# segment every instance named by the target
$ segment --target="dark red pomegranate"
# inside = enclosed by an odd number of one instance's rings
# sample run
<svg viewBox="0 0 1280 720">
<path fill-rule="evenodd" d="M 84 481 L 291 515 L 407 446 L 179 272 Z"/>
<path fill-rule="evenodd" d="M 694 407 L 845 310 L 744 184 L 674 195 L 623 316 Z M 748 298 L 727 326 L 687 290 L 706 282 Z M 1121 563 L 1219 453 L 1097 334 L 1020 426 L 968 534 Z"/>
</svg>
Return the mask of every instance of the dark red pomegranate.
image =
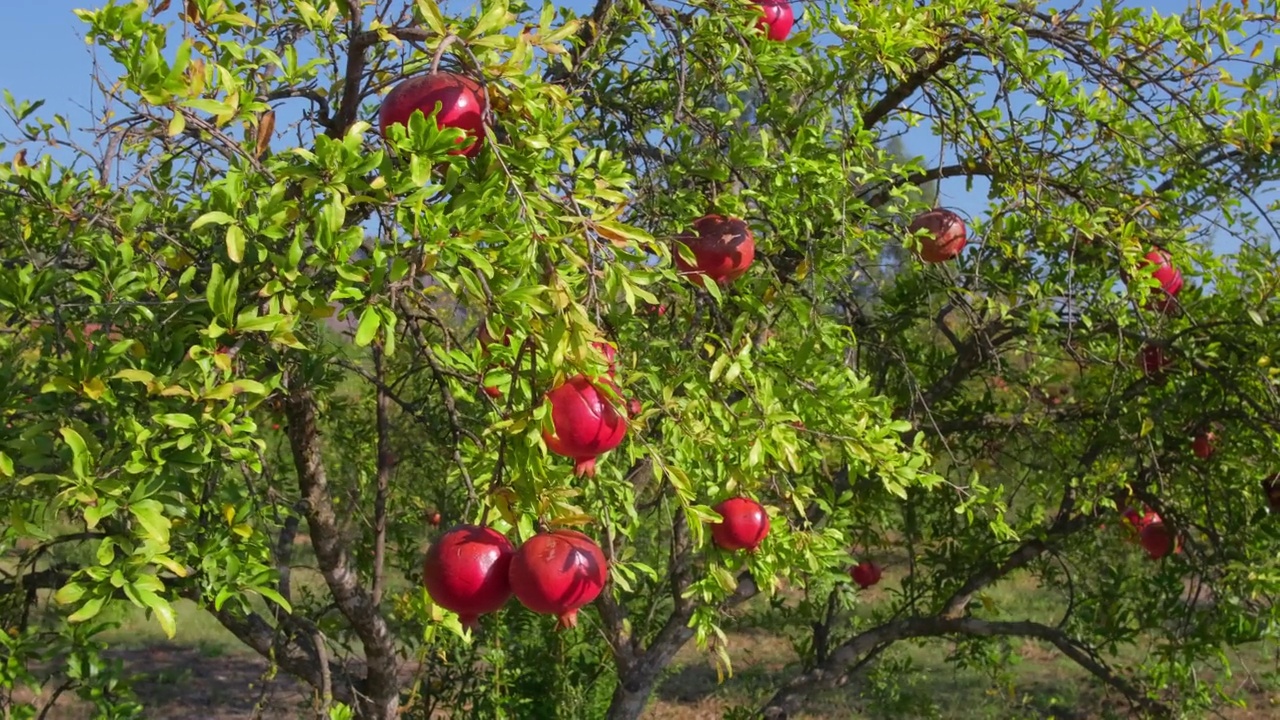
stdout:
<svg viewBox="0 0 1280 720">
<path fill-rule="evenodd" d="M 882 568 L 877 564 L 871 561 L 862 561 L 856 565 L 849 571 L 852 578 L 862 589 L 866 589 L 877 584 L 881 580 L 883 572 Z"/>
<path fill-rule="evenodd" d="M 766 33 L 769 39 L 775 41 L 784 41 L 792 30 L 794 23 L 794 14 L 790 3 L 785 0 L 757 0 L 763 16 L 757 21 L 757 27 Z"/>
<path fill-rule="evenodd" d="M 701 217 L 693 223 L 694 234 L 676 237 L 677 246 L 673 251 L 676 265 L 692 282 L 701 287 L 706 277 L 721 285 L 730 283 L 745 274 L 753 262 L 755 251 L 755 242 L 750 229 L 744 220 L 712 214 Z M 681 243 L 688 247 L 695 257 L 695 264 L 691 265 L 680 257 L 678 247 Z"/>
<path fill-rule="evenodd" d="M 927 236 L 920 238 L 921 246 L 919 252 L 921 259 L 929 263 L 938 263 L 950 260 L 958 256 L 967 243 L 967 230 L 963 219 L 956 213 L 946 209 L 939 208 L 919 214 L 911 223 L 908 230 L 913 235 L 921 230 L 927 231 Z"/>
<path fill-rule="evenodd" d="M 667 309 L 666 304 L 647 304 L 640 306 L 640 312 L 649 315 L 655 315 L 659 317 L 665 316 Z"/>
<path fill-rule="evenodd" d="M 600 547 L 586 535 L 576 531 L 563 529 L 536 535 L 523 544 L 516 553 L 510 565 L 509 576 L 510 586 L 518 600 L 532 612 L 558 615 L 560 628 L 576 626 L 578 609 L 594 600 L 604 588 L 608 575 L 606 559 Z"/>
<path fill-rule="evenodd" d="M 1172 360 L 1168 358 L 1160 346 L 1151 344 L 1145 344 L 1142 350 L 1140 357 L 1141 364 L 1144 374 L 1148 377 L 1157 377 L 1163 375 L 1165 368 L 1171 364 Z"/>
<path fill-rule="evenodd" d="M 1154 290 L 1150 307 L 1164 313 L 1170 312 L 1176 305 L 1174 298 L 1183 287 L 1183 280 L 1181 272 L 1172 265 L 1172 259 L 1169 253 L 1157 248 L 1147 253 L 1143 260 L 1139 261 L 1138 269 L 1145 271 L 1154 266 L 1154 270 L 1148 270 L 1160 284 L 1159 288 Z"/>
<path fill-rule="evenodd" d="M 1176 539 L 1174 533 L 1162 522 L 1158 521 L 1147 525 L 1140 531 L 1140 543 L 1151 559 L 1158 559 L 1164 557 L 1174 550 Z"/>
<path fill-rule="evenodd" d="M 742 550 L 755 551 L 769 532 L 769 519 L 765 508 L 754 500 L 744 497 L 735 497 L 723 501 L 713 509 L 723 518 L 722 522 L 712 524 L 711 529 L 714 542 L 720 548 L 731 551 Z"/>
<path fill-rule="evenodd" d="M 1212 431 L 1200 431 L 1194 438 L 1192 446 L 1194 454 L 1201 459 L 1207 459 L 1214 453 L 1216 436 Z"/>
<path fill-rule="evenodd" d="M 477 82 L 466 76 L 445 72 L 435 74 L 421 75 L 404 81 L 395 86 L 384 99 L 380 113 L 380 131 L 385 136 L 390 125 L 401 124 L 407 127 L 413 111 L 421 110 L 429 118 L 438 102 L 441 107 L 436 119 L 438 129 L 459 128 L 467 133 L 457 141 L 464 146 L 449 152 L 473 158 L 480 151 L 483 141 L 484 90 Z"/>
<path fill-rule="evenodd" d="M 543 431 L 543 438 L 549 450 L 559 455 L 572 458 L 576 461 L 575 474 L 581 476 L 594 476 L 596 457 L 617 447 L 625 436 L 627 425 L 625 417 L 615 408 L 610 400 L 586 377 L 577 375 L 546 394 L 551 406 L 551 416 L 554 428 L 554 434 Z"/>
<path fill-rule="evenodd" d="M 458 614 L 463 626 L 473 627 L 479 615 L 496 611 L 504 605 L 511 595 L 508 573 L 515 549 L 505 536 L 491 528 L 469 525 L 461 525 L 446 532 L 430 547 L 425 558 L 423 583 L 435 603 Z"/>
<path fill-rule="evenodd" d="M 643 408 L 639 398 L 631 398 L 628 402 L 627 408 L 629 417 L 633 418 L 641 414 Z"/>
</svg>

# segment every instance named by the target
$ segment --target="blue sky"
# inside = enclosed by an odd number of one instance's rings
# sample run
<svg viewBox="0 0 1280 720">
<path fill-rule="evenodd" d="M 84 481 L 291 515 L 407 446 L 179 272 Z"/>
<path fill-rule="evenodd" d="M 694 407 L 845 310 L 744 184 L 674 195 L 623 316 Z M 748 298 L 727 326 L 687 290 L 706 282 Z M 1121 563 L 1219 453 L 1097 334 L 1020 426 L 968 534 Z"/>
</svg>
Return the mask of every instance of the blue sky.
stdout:
<svg viewBox="0 0 1280 720">
<path fill-rule="evenodd" d="M 10 33 L 0 45 L 0 88 L 7 89 L 20 99 L 45 99 L 47 104 L 38 112 L 45 117 L 57 112 L 67 117 L 75 128 L 88 127 L 92 122 L 87 110 L 94 48 L 83 43 L 83 24 L 72 14 L 76 7 L 92 7 L 102 4 L 97 0 L 0 0 L 0 27 L 22 29 Z M 986 182 L 976 182 L 971 192 L 965 192 L 963 181 L 955 180 L 943 185 L 942 204 L 950 205 L 967 215 L 979 215 L 985 207 Z M 919 128 L 906 138 L 908 152 L 933 155 L 937 142 L 925 128 Z M 1132 4 L 1169 14 L 1184 10 L 1190 0 L 1150 0 Z M 440 0 L 445 13 L 466 15 L 474 5 L 474 0 Z M 565 4 L 582 13 L 587 13 L 595 0 L 574 0 Z M 0 133 L 9 134 L 8 123 L 0 119 Z M 1220 245 L 1219 250 L 1234 249 Z"/>
</svg>

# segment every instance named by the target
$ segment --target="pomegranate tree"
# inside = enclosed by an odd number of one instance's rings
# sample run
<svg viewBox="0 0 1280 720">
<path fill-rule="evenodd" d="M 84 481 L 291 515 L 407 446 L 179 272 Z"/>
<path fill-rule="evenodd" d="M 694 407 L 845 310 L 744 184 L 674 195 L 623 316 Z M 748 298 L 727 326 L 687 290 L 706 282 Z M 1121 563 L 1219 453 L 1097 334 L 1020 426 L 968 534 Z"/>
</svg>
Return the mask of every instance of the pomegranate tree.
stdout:
<svg viewBox="0 0 1280 720">
<path fill-rule="evenodd" d="M 579 476 L 594 476 L 596 457 L 620 445 L 628 427 L 625 417 L 593 382 L 579 374 L 547 393 L 547 400 L 551 405 L 552 433 L 544 430 L 543 438 L 550 452 L 576 460 L 574 473 Z"/>
<path fill-rule="evenodd" d="M 922 230 L 928 233 L 920 239 L 921 246 L 919 252 L 921 259 L 928 263 L 938 263 L 950 260 L 958 256 L 967 243 L 967 230 L 964 221 L 957 213 L 947 209 L 937 208 L 920 214 L 910 224 L 908 231 L 913 235 Z"/>
<path fill-rule="evenodd" d="M 559 616 L 558 627 L 572 627 L 576 626 L 578 609 L 594 600 L 601 592 L 607 580 L 607 563 L 601 548 L 587 536 L 577 531 L 562 529 L 536 535 L 522 545 L 511 560 L 509 571 L 510 587 L 519 601 L 533 612 Z"/>
<path fill-rule="evenodd" d="M 711 214 L 697 219 L 693 224 L 693 234 L 676 237 L 677 248 L 674 255 L 676 266 L 701 288 L 706 277 L 721 285 L 727 284 L 744 275 L 753 262 L 755 251 L 755 242 L 751 231 L 746 222 L 740 219 Z M 680 256 L 678 247 L 681 243 L 694 254 L 695 264 L 689 264 Z"/>
<path fill-rule="evenodd" d="M 794 13 L 790 3 L 785 0 L 758 0 L 758 5 L 762 15 L 757 22 L 757 27 L 766 33 L 770 40 L 781 42 L 785 40 L 794 26 Z"/>
<path fill-rule="evenodd" d="M 765 508 L 755 500 L 744 497 L 735 497 L 723 501 L 712 509 L 724 519 L 711 525 L 713 540 L 719 548 L 731 551 L 742 550 L 755 551 L 769 532 L 769 519 Z"/>
<path fill-rule="evenodd" d="M 424 563 L 423 583 L 435 603 L 458 614 L 463 626 L 473 627 L 480 615 L 496 611 L 504 605 L 511 595 L 508 574 L 515 549 L 506 537 L 492 528 L 470 525 L 462 525 L 445 532 L 428 550 Z M 432 517 L 438 523 L 438 513 Z"/>
<path fill-rule="evenodd" d="M 462 146 L 449 153 L 473 158 L 479 151 L 483 142 L 484 90 L 477 82 L 466 76 L 447 72 L 438 72 L 408 79 L 396 85 L 383 101 L 379 120 L 381 133 L 385 136 L 389 127 L 398 124 L 407 126 L 414 111 L 421 111 L 429 117 L 439 103 L 440 108 L 435 120 L 439 129 L 454 128 L 463 130 L 467 134 L 457 140 Z"/>
<path fill-rule="evenodd" d="M 877 584 L 882 578 L 883 570 L 877 563 L 870 561 L 861 561 L 850 570 L 850 575 L 854 582 L 860 586 L 864 590 Z"/>
</svg>

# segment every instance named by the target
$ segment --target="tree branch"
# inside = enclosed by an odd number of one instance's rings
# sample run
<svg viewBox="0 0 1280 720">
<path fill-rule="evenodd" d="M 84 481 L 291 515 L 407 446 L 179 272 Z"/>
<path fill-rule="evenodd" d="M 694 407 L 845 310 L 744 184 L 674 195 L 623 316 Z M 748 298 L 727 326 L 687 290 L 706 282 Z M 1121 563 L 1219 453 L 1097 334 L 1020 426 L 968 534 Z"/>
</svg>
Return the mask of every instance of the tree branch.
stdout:
<svg viewBox="0 0 1280 720">
<path fill-rule="evenodd" d="M 1124 696 L 1131 706 L 1155 717 L 1173 717 L 1168 707 L 1148 697 L 1146 691 L 1120 676 L 1095 655 L 1094 651 L 1055 628 L 1032 621 L 992 621 L 973 618 L 913 617 L 889 622 L 855 636 L 838 647 L 826 662 L 789 682 L 772 697 L 763 710 L 765 720 L 784 720 L 799 709 L 808 695 L 816 690 L 838 686 L 848 680 L 852 668 L 861 656 L 871 653 L 878 647 L 907 639 L 953 635 L 976 637 L 1026 637 L 1048 642 L 1094 676 Z"/>
<path fill-rule="evenodd" d="M 364 685 L 364 716 L 385 720 L 395 717 L 398 711 L 399 693 L 394 642 L 386 621 L 380 614 L 371 596 L 361 585 L 335 512 L 322 455 L 316 405 L 310 391 L 304 388 L 292 388 L 284 403 L 288 424 L 287 433 L 289 438 L 316 559 L 338 609 L 349 621 L 363 645 L 367 667 Z"/>
</svg>

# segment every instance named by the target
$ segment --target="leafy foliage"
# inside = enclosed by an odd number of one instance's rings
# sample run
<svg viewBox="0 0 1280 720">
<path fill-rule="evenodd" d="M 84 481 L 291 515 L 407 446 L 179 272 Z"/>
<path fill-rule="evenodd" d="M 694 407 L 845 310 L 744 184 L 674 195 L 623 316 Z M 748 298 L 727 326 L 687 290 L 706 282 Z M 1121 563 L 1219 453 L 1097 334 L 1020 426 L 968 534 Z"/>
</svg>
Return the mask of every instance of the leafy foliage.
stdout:
<svg viewBox="0 0 1280 720">
<path fill-rule="evenodd" d="M 55 648 L 76 657 L 67 679 L 107 717 L 141 712 L 96 656 L 103 609 L 131 602 L 174 635 L 176 599 L 191 598 L 250 647 L 316 688 L 318 713 L 385 718 L 467 706 L 487 717 L 637 717 L 671 656 L 691 638 L 730 671 L 729 613 L 760 594 L 755 610 L 793 635 L 803 661 L 764 704 L 769 717 L 792 711 L 899 640 L 958 635 L 956 662 L 1000 668 L 1011 636 L 1045 641 L 1146 714 L 1207 707 L 1222 689 L 1195 671 L 1223 647 L 1272 637 L 1279 577 L 1276 523 L 1259 484 L 1277 466 L 1277 258 L 1260 193 L 1280 172 L 1272 147 L 1276 59 L 1259 58 L 1276 27 L 1274 3 L 1203 6 L 1174 17 L 1106 2 L 1088 12 L 990 0 L 809 4 L 786 44 L 766 40 L 751 5 L 602 0 L 587 18 L 552 4 L 487 2 L 470 14 L 447 14 L 434 2 L 114 2 L 77 14 L 116 66 L 99 84 L 107 107 L 93 144 L 34 114 L 39 104 L 8 98 L 18 138 L 0 175 L 0 458 L 5 546 L 17 560 L 6 593 L 5 688 L 36 682 L 27 668 Z M 561 634 L 514 603 L 470 634 L 418 586 L 435 511 L 449 522 L 490 524 L 519 543 L 545 527 L 581 527 L 606 549 L 612 582 L 578 630 Z M 575 374 L 604 375 L 602 340 L 619 347 L 616 402 L 641 401 L 624 443 L 586 480 L 546 447 L 544 393 Z M 489 112 L 485 147 L 474 160 L 449 154 L 460 134 L 419 113 L 381 139 L 370 125 L 380 92 L 435 65 L 482 80 Z M 758 241 L 755 267 L 734 284 L 700 289 L 674 271 L 671 240 L 710 212 L 746 218 Z M 971 250 L 949 265 L 924 266 L 906 224 L 960 181 L 987 187 L 986 205 L 970 219 Z M 768 506 L 772 528 L 758 553 L 727 554 L 709 543 L 714 503 L 742 493 Z M 1139 563 L 1117 530 L 1116 504 L 1149 504 L 1183 539 L 1181 554 Z M 1070 599 L 1055 623 L 1003 616 L 981 593 L 1020 572 Z M 902 591 L 864 615 L 846 572 L 853 559 L 894 553 Z M 1189 281 L 1166 316 L 1146 301 L 1156 283 L 1138 261 L 1153 246 L 1165 247 Z M 1225 441 L 1209 461 L 1192 461 L 1189 438 L 1212 423 Z M 1146 377 L 1135 358 L 1150 343 L 1166 349 L 1174 364 Z M 1118 648 L 1150 639 L 1161 649 L 1143 666 L 1125 666 Z M 934 156 L 910 157 L 899 140 L 908 131 L 938 144 Z M 1206 588 L 1212 611 L 1185 601 L 1186 579 Z M 309 550 L 324 584 L 296 581 Z M 64 543 L 88 548 L 79 556 L 50 553 Z M 31 620 L 36 605 L 52 608 L 45 626 Z"/>
</svg>

